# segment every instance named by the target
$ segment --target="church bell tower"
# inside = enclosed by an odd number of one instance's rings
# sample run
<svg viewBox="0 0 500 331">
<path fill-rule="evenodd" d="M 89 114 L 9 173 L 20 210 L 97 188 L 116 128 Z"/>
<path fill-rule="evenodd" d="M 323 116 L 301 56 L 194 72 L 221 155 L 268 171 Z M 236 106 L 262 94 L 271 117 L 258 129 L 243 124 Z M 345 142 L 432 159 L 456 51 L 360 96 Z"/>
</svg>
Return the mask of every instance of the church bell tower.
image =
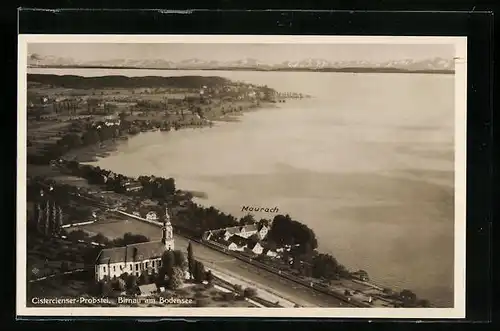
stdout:
<svg viewBox="0 0 500 331">
<path fill-rule="evenodd" d="M 162 232 L 162 243 L 165 247 L 166 250 L 174 250 L 173 228 L 170 221 L 170 217 L 168 211 L 166 207 L 165 214 L 165 219 L 163 223 Z"/>
</svg>

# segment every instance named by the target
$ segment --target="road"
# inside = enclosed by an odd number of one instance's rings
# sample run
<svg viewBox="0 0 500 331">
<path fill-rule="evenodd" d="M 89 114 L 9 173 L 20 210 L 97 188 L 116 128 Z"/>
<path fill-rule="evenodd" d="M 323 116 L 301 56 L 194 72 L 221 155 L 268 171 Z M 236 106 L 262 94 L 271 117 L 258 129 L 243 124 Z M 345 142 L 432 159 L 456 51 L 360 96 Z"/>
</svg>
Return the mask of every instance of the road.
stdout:
<svg viewBox="0 0 500 331">
<path fill-rule="evenodd" d="M 193 251 L 196 259 L 204 263 L 206 267 L 211 268 L 222 273 L 226 273 L 234 277 L 255 285 L 257 287 L 305 307 L 336 307 L 343 306 L 343 303 L 335 298 L 315 291 L 299 284 L 292 282 L 274 274 L 256 267 L 237 259 L 228 256 L 198 243 L 192 242 Z M 188 240 L 180 236 L 175 236 L 175 245 L 176 249 L 187 250 Z"/>
<path fill-rule="evenodd" d="M 195 258 L 203 262 L 206 267 L 230 275 L 276 295 L 305 307 L 346 307 L 345 303 L 333 297 L 313 290 L 309 288 L 291 281 L 265 270 L 256 267 L 240 260 L 236 259 L 198 243 L 192 241 L 192 245 Z M 105 236 L 112 238 L 121 237 L 127 232 L 144 235 L 150 238 L 150 240 L 161 240 L 161 231 L 157 226 L 133 219 L 122 220 L 118 220 L 100 221 L 90 225 L 81 226 L 82 228 L 94 233 L 100 232 Z M 175 249 L 186 252 L 189 240 L 179 235 L 175 235 Z"/>
</svg>

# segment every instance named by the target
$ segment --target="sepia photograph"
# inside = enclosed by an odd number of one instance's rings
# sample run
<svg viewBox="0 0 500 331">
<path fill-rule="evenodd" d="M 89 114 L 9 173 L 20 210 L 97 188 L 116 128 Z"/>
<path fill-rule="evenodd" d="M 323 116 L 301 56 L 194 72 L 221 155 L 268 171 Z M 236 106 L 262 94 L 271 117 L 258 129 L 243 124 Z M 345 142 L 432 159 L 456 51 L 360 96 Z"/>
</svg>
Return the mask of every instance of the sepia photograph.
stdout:
<svg viewBox="0 0 500 331">
<path fill-rule="evenodd" d="M 206 36 L 20 35 L 18 73 L 17 314 L 24 316 L 165 316 L 314 317 L 465 318 L 466 37 L 290 36 Z"/>
</svg>

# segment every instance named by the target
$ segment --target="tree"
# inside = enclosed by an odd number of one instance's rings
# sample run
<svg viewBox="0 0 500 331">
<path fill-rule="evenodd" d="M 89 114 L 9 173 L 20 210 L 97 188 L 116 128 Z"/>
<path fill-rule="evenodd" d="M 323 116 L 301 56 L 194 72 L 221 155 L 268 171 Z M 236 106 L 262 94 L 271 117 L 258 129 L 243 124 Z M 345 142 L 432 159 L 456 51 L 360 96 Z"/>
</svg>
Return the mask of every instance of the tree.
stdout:
<svg viewBox="0 0 500 331">
<path fill-rule="evenodd" d="M 109 282 L 108 281 L 103 279 L 104 280 L 99 281 L 99 291 L 102 296 L 110 296 L 110 295 L 112 292 L 112 288 Z"/>
<path fill-rule="evenodd" d="M 203 282 L 205 279 L 206 273 L 205 268 L 203 263 L 199 261 L 195 261 L 194 264 L 193 276 L 195 281 L 199 283 Z"/>
<path fill-rule="evenodd" d="M 142 271 L 140 275 L 138 280 L 138 284 L 141 285 L 149 284 L 150 282 L 150 278 L 148 273 L 145 269 L 144 271 Z"/>
<path fill-rule="evenodd" d="M 68 271 L 69 270 L 69 266 L 67 261 L 63 261 L 61 262 L 60 271 L 63 273 Z"/>
<path fill-rule="evenodd" d="M 157 281 L 158 285 L 162 286 L 166 279 L 170 279 L 172 276 L 174 272 L 174 259 L 173 252 L 171 251 L 165 251 L 162 256 L 161 259 L 161 266 L 159 270 Z"/>
<path fill-rule="evenodd" d="M 43 223 L 44 215 L 43 210 L 40 204 L 41 203 L 38 203 L 36 208 L 37 212 L 36 227 L 40 233 L 41 232 L 43 231 L 43 229 L 44 221 Z"/>
<path fill-rule="evenodd" d="M 147 242 L 149 241 L 149 238 L 145 236 L 137 234 L 133 234 L 129 232 L 126 232 L 122 238 L 118 238 L 114 240 L 113 239 L 112 245 L 115 246 L 120 247 L 138 243 Z"/>
<path fill-rule="evenodd" d="M 48 236 L 50 233 L 50 216 L 51 216 L 50 212 L 50 208 L 49 201 L 47 201 L 45 211 L 45 218 L 44 222 L 43 233 Z"/>
<path fill-rule="evenodd" d="M 194 264 L 193 250 L 191 242 L 189 242 L 188 245 L 187 249 L 188 255 L 188 268 L 191 280 L 192 278 L 193 280 L 193 262 Z"/>
<path fill-rule="evenodd" d="M 389 295 L 390 296 L 394 294 L 392 290 L 389 288 L 385 288 L 384 287 L 383 292 L 385 295 Z"/>
<path fill-rule="evenodd" d="M 259 241 L 260 243 L 260 238 L 257 233 L 253 234 L 248 238 L 248 241 L 249 245 L 253 245 L 252 246 L 258 243 Z"/>
<path fill-rule="evenodd" d="M 243 288 L 242 286 L 238 284 L 234 284 L 233 287 L 236 293 L 239 295 L 243 294 Z"/>
<path fill-rule="evenodd" d="M 328 280 L 336 279 L 339 275 L 339 271 L 341 270 L 340 266 L 336 259 L 332 256 L 328 254 L 324 254 L 320 253 L 313 258 L 312 265 L 312 276 L 316 278 L 324 278 Z"/>
<path fill-rule="evenodd" d="M 57 228 L 58 228 L 57 223 L 58 222 L 57 217 L 57 209 L 55 203 L 53 203 L 51 214 L 50 229 L 49 229 L 51 234 L 56 234 Z"/>
<path fill-rule="evenodd" d="M 290 215 L 278 215 L 274 217 L 270 230 L 268 234 L 268 238 L 273 241 L 279 246 L 292 245 L 298 244 L 302 248 L 307 242 L 312 250 L 317 248 L 317 240 L 313 230 L 301 223 L 291 219 Z"/>
<path fill-rule="evenodd" d="M 187 263 L 185 258 L 182 252 L 178 250 L 174 250 L 173 253 L 174 265 L 183 269 L 185 269 Z"/>
<path fill-rule="evenodd" d="M 400 292 L 400 297 L 403 302 L 409 303 L 413 303 L 416 301 L 417 297 L 415 293 L 410 290 L 406 289 L 405 289 Z"/>
<path fill-rule="evenodd" d="M 57 220 L 56 225 L 57 233 L 60 233 L 62 229 L 63 223 L 63 215 L 62 208 L 59 206 L 57 210 Z"/>
<path fill-rule="evenodd" d="M 250 225 L 255 223 L 256 221 L 253 215 L 249 214 L 246 215 L 240 219 L 240 224 L 243 225 Z"/>
<path fill-rule="evenodd" d="M 259 227 L 265 226 L 269 226 L 270 222 L 271 224 L 270 220 L 266 219 L 261 219 L 258 223 Z"/>
<path fill-rule="evenodd" d="M 211 270 L 208 270 L 206 273 L 206 277 L 205 277 L 208 284 L 211 285 L 213 284 L 214 278 L 213 274 L 212 274 Z"/>
<path fill-rule="evenodd" d="M 173 270 L 172 274 L 169 278 L 168 285 L 169 289 L 174 290 L 178 289 L 183 283 L 184 279 L 184 272 L 181 268 L 177 267 L 174 267 Z"/>
<path fill-rule="evenodd" d="M 67 147 L 68 149 L 72 149 L 80 147 L 82 144 L 82 140 L 81 138 L 78 134 L 74 133 L 69 133 L 65 135 L 57 142 L 61 146 Z"/>
<path fill-rule="evenodd" d="M 249 287 L 247 287 L 243 292 L 243 296 L 246 298 L 251 298 L 256 296 L 257 294 L 257 293 L 256 289 Z"/>
<path fill-rule="evenodd" d="M 69 240 L 74 241 L 83 240 L 87 238 L 88 236 L 86 232 L 80 229 L 72 231 L 67 236 Z"/>
<path fill-rule="evenodd" d="M 113 284 L 113 288 L 118 291 L 122 292 L 126 290 L 126 284 L 125 280 L 120 277 L 116 279 Z"/>
<path fill-rule="evenodd" d="M 98 233 L 90 239 L 93 241 L 99 244 L 108 245 L 109 243 L 109 239 L 107 237 L 100 233 Z"/>
</svg>

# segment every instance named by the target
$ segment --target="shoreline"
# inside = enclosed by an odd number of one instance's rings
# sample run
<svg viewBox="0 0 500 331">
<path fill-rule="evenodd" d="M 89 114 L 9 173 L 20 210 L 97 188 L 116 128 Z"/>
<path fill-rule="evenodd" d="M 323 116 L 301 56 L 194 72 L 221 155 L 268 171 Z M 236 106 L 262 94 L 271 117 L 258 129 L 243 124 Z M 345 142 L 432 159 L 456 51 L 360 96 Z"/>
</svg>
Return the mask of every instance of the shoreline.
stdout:
<svg viewBox="0 0 500 331">
<path fill-rule="evenodd" d="M 129 132 L 124 132 L 118 137 L 101 142 L 95 145 L 87 146 L 72 150 L 63 155 L 61 159 L 68 161 L 75 161 L 81 163 L 91 163 L 96 162 L 100 159 L 109 156 L 111 153 L 116 151 L 120 143 L 127 141 L 129 139 L 141 134 L 152 132 L 169 132 L 170 130 L 167 131 L 152 127 L 149 129 L 133 134 Z M 232 123 L 241 121 L 241 117 L 246 113 L 260 111 L 272 108 L 277 108 L 278 106 L 272 102 L 261 102 L 260 104 L 246 103 L 243 102 L 241 106 L 238 102 L 225 103 L 221 108 L 232 104 L 234 108 L 238 106 L 243 108 L 238 110 L 238 113 L 222 114 L 220 108 L 214 110 L 207 121 L 198 126 L 192 125 L 181 125 L 177 130 L 204 128 L 210 128 L 219 123 Z"/>
<path fill-rule="evenodd" d="M 115 138 L 106 140 L 100 143 L 71 151 L 61 158 L 66 159 L 69 155 L 72 160 L 79 162 L 94 162 L 109 155 L 116 150 L 120 140 L 126 140 L 130 137 L 136 135 L 129 132 L 124 132 Z M 180 129 L 212 126 L 209 124 L 215 122 L 234 122 L 239 121 L 241 116 L 246 112 L 262 110 L 268 103 L 263 102 L 259 105 L 252 106 L 252 102 L 235 114 L 221 114 L 221 110 L 228 104 L 234 106 L 234 103 L 221 101 L 219 108 L 214 109 L 207 122 L 204 122 L 200 125 L 193 125 L 185 124 L 175 128 L 180 130 Z M 148 124 L 149 128 L 145 128 L 139 132 L 144 133 L 154 131 L 170 131 L 168 130 L 163 130 L 149 123 Z M 146 120 L 143 120 L 144 123 L 150 121 Z M 274 103 L 269 102 L 269 106 Z"/>
</svg>

